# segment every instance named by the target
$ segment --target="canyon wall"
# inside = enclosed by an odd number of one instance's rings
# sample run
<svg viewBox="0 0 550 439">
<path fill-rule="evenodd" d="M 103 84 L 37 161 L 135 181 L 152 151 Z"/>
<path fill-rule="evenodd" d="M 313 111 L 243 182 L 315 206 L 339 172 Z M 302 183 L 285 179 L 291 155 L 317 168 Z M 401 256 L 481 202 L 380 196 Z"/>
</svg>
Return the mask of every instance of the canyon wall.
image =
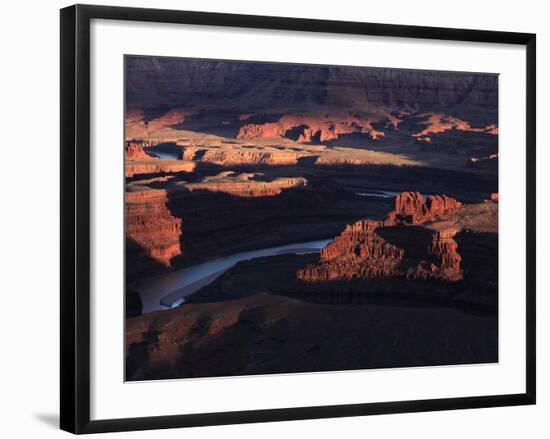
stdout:
<svg viewBox="0 0 550 439">
<path fill-rule="evenodd" d="M 125 145 L 125 160 L 149 160 L 154 158 L 146 153 L 141 143 L 135 142 L 127 141 Z"/>
<path fill-rule="evenodd" d="M 462 280 L 461 260 L 456 243 L 453 238 L 459 230 L 455 227 L 446 226 L 438 229 L 433 229 L 417 226 L 420 224 L 441 219 L 458 211 L 463 205 L 456 200 L 445 196 L 428 196 L 426 203 L 420 193 L 405 192 L 396 197 L 395 209 L 382 221 L 362 220 L 350 225 L 338 236 L 322 250 L 319 264 L 307 266 L 297 272 L 297 278 L 306 281 L 350 280 L 355 279 L 387 279 L 404 277 L 408 279 L 427 280 L 434 279 L 451 282 Z"/>
<path fill-rule="evenodd" d="M 207 162 L 225 166 L 253 164 L 258 165 L 296 165 L 301 154 L 293 151 L 284 151 L 273 148 L 269 149 L 265 148 L 244 148 L 226 147 L 228 148 L 212 147 L 208 148 L 195 146 L 186 146 L 181 148 L 181 158 L 184 160 L 190 160 L 200 162 Z"/>
<path fill-rule="evenodd" d="M 127 56 L 125 60 L 126 66 L 126 101 L 129 106 L 144 106 L 167 105 L 171 106 L 199 104 L 203 107 L 214 105 L 232 109 L 237 98 L 242 112 L 263 108 L 283 109 L 318 106 L 326 106 L 331 108 L 356 109 L 378 108 L 405 109 L 415 111 L 428 111 L 455 106 L 472 106 L 492 111 L 498 107 L 498 75 L 380 68 L 368 68 L 295 64 L 216 61 L 162 57 L 137 57 Z"/>
<path fill-rule="evenodd" d="M 412 224 L 418 224 L 434 220 L 443 215 L 455 212 L 462 207 L 462 203 L 445 195 L 428 195 L 425 202 L 423 196 L 417 192 L 404 192 L 396 196 L 394 210 L 387 216 L 390 223 L 397 221 L 401 221 Z"/>
<path fill-rule="evenodd" d="M 167 268 L 171 267 L 171 259 L 181 253 L 180 238 L 182 231 L 182 220 L 172 215 L 167 205 L 168 199 L 166 190 L 149 190 L 137 192 L 127 192 L 125 196 L 125 207 L 126 237 L 134 243 L 138 250 L 127 254 L 127 260 L 132 270 L 138 261 L 145 259 L 150 259 Z"/>
<path fill-rule="evenodd" d="M 195 162 L 183 160 L 159 160 L 151 157 L 147 160 L 130 160 L 125 162 L 125 177 L 133 177 L 137 175 L 148 174 L 162 174 L 184 172 L 192 172 L 196 166 Z"/>
<path fill-rule="evenodd" d="M 256 124 L 246 124 L 240 128 L 237 138 L 251 139 L 265 137 L 285 137 L 299 142 L 316 143 L 321 143 L 337 139 L 340 135 L 356 133 L 357 134 L 364 134 L 375 140 L 380 137 L 384 136 L 384 133 L 373 128 L 372 123 L 381 119 L 386 119 L 385 115 L 377 118 L 357 117 L 345 114 L 321 115 L 309 115 L 287 115 L 283 116 L 276 122 L 272 122 Z"/>
</svg>

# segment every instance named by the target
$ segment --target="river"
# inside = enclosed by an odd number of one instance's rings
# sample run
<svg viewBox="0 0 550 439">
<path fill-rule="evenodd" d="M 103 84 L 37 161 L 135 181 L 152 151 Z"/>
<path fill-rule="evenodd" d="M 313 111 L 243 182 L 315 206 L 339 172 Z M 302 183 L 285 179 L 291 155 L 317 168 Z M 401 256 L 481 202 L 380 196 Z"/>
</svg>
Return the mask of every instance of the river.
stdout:
<svg viewBox="0 0 550 439">
<path fill-rule="evenodd" d="M 163 160 L 176 160 L 180 159 L 179 154 L 177 151 L 158 150 L 150 148 L 150 154 Z"/>
<path fill-rule="evenodd" d="M 355 195 L 362 196 L 360 197 L 375 198 L 383 198 L 385 199 L 394 198 L 402 192 L 387 191 L 381 190 L 371 190 L 369 191 L 355 192 Z M 424 199 L 426 199 L 429 194 L 421 194 Z"/>
<path fill-rule="evenodd" d="M 356 192 L 355 194 L 362 197 L 383 198 L 393 198 L 399 194 L 399 192 L 385 191 L 370 191 L 368 192 Z"/>
<path fill-rule="evenodd" d="M 239 262 L 262 257 L 286 254 L 304 254 L 317 253 L 331 241 L 327 239 L 285 245 L 238 253 L 223 257 L 175 271 L 168 274 L 145 281 L 132 288 L 140 293 L 143 304 L 143 312 L 146 313 L 178 306 L 185 302 L 185 298 L 212 282 L 218 277 Z"/>
</svg>

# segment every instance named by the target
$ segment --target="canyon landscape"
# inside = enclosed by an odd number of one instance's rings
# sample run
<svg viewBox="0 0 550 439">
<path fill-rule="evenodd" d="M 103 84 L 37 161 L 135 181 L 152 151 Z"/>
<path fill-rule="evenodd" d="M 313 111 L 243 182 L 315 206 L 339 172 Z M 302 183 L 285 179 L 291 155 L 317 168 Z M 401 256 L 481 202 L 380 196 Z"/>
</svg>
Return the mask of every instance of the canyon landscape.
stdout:
<svg viewBox="0 0 550 439">
<path fill-rule="evenodd" d="M 498 361 L 498 74 L 212 60 L 125 55 L 125 281 L 125 377 L 127 381 L 489 363 Z"/>
</svg>

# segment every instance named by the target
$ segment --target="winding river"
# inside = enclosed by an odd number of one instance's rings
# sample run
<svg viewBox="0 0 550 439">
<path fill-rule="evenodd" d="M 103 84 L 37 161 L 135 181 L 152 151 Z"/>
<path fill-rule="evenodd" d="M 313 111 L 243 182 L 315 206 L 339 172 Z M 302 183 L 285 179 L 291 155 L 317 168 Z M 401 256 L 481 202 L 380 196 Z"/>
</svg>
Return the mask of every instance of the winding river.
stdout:
<svg viewBox="0 0 550 439">
<path fill-rule="evenodd" d="M 286 254 L 304 254 L 317 253 L 332 240 L 326 239 L 285 245 L 238 253 L 209 261 L 182 269 L 173 272 L 141 283 L 133 288 L 140 293 L 143 304 L 143 312 L 146 313 L 179 306 L 185 302 L 185 298 L 212 282 L 218 277 L 239 262 L 262 257 Z"/>
<path fill-rule="evenodd" d="M 250 251 L 237 253 L 178 270 L 143 282 L 133 287 L 140 293 L 143 304 L 143 312 L 146 313 L 176 307 L 184 303 L 186 298 L 212 282 L 225 272 L 240 262 L 263 257 L 285 254 L 304 254 L 317 253 L 331 241 L 330 239 L 296 243 Z M 383 198 L 394 198 L 399 192 L 377 190 L 363 191 L 355 194 L 362 197 Z M 173 153 L 162 151 L 153 151 L 161 159 L 173 159 Z"/>
</svg>

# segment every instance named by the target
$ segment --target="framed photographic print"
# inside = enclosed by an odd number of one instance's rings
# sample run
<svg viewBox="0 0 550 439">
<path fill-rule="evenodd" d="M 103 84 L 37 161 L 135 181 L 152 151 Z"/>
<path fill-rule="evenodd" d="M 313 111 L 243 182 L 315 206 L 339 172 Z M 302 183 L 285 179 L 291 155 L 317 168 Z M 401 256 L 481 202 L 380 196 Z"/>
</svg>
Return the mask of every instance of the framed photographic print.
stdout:
<svg viewBox="0 0 550 439">
<path fill-rule="evenodd" d="M 535 36 L 531 34 L 195 12 L 77 5 L 61 10 L 61 428 L 74 433 L 84 433 L 535 404 Z"/>
</svg>

